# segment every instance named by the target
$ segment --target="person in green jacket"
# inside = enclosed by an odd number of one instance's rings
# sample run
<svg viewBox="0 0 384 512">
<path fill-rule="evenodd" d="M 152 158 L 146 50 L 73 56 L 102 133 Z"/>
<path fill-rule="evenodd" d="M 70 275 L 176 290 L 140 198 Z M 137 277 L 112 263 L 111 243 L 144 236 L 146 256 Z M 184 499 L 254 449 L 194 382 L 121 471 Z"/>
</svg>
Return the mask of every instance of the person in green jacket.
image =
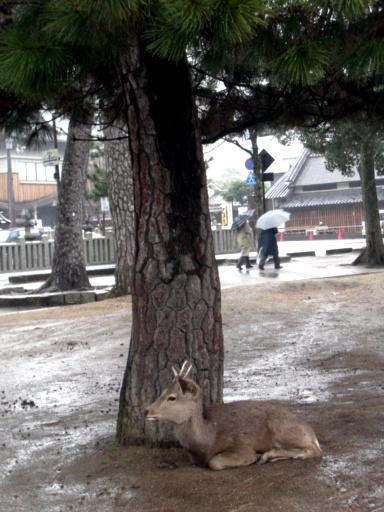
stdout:
<svg viewBox="0 0 384 512">
<path fill-rule="evenodd" d="M 250 264 L 249 255 L 251 247 L 251 242 L 252 230 L 248 221 L 244 225 L 235 231 L 235 247 L 239 248 L 241 252 L 241 255 L 236 265 L 238 270 L 242 270 L 242 265 L 245 264 L 246 268 L 252 268 L 252 265 Z"/>
</svg>

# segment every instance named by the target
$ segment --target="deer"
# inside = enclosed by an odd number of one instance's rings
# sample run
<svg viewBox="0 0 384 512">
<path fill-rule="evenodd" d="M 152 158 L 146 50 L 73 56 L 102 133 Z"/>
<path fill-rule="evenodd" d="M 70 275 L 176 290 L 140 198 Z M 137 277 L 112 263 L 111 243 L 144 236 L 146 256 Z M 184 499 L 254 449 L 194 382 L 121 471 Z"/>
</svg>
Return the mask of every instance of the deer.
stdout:
<svg viewBox="0 0 384 512">
<path fill-rule="evenodd" d="M 178 373 L 173 367 L 174 377 L 171 383 L 155 401 L 145 409 L 144 413 L 147 421 L 164 421 L 173 424 L 175 437 L 186 451 L 193 465 L 208 468 L 216 471 L 254 464 L 261 464 L 289 459 L 304 459 L 321 456 L 322 452 L 315 434 L 310 425 L 283 407 L 267 402 L 252 400 L 244 400 L 206 406 L 202 388 L 188 377 L 192 367 L 186 360 Z"/>
</svg>

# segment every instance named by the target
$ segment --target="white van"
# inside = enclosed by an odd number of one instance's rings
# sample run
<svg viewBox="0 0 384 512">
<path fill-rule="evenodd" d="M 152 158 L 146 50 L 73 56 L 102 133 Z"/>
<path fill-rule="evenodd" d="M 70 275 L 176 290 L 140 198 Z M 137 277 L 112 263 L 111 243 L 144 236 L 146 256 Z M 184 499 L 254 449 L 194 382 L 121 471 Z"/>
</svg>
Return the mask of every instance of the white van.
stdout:
<svg viewBox="0 0 384 512">
<path fill-rule="evenodd" d="M 384 235 L 384 210 L 379 210 L 380 222 L 381 230 L 383 237 Z M 363 219 L 362 224 L 362 236 L 365 237 L 366 235 L 365 221 Z"/>
</svg>

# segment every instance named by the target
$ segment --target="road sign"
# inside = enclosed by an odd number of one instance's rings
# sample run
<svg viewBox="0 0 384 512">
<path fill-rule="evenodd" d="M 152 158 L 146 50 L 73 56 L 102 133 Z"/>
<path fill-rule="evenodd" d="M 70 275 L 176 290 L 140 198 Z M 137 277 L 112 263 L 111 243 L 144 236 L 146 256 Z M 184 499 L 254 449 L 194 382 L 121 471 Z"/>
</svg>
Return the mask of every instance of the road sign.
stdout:
<svg viewBox="0 0 384 512">
<path fill-rule="evenodd" d="M 47 166 L 54 166 L 59 164 L 58 151 L 57 149 L 50 149 L 52 150 L 43 151 L 42 154 L 42 162 L 44 167 Z"/>
<path fill-rule="evenodd" d="M 274 161 L 274 158 L 264 149 L 260 151 L 259 155 L 261 162 L 261 168 L 262 172 L 265 172 L 270 166 Z M 254 166 L 254 161 L 250 158 L 248 158 L 245 162 L 245 167 L 249 170 L 253 170 Z"/>
<path fill-rule="evenodd" d="M 265 182 L 269 182 L 274 181 L 274 173 L 263 173 L 262 177 L 262 181 Z"/>
<path fill-rule="evenodd" d="M 274 158 L 264 149 L 260 151 L 259 156 L 261 160 L 261 164 L 262 172 L 265 172 L 270 166 L 274 161 Z"/>
<path fill-rule="evenodd" d="M 252 159 L 250 158 L 245 161 L 245 166 L 248 170 L 252 170 L 254 168 L 254 164 Z"/>
<path fill-rule="evenodd" d="M 109 198 L 107 197 L 102 197 L 100 198 L 101 206 L 101 210 L 104 212 L 108 212 L 110 211 L 110 207 Z"/>
<path fill-rule="evenodd" d="M 245 184 L 248 185 L 256 185 L 256 177 L 252 170 L 250 172 L 246 180 Z"/>
</svg>

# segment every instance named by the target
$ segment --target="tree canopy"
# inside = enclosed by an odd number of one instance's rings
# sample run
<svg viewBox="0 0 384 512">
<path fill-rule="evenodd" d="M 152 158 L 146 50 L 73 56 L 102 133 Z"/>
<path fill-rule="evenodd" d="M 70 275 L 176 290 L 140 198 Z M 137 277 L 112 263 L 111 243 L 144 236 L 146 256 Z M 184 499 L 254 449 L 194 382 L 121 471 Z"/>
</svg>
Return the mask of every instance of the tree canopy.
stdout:
<svg viewBox="0 0 384 512">
<path fill-rule="evenodd" d="M 129 27 L 137 26 L 149 50 L 162 58 L 178 61 L 187 55 L 194 72 L 195 88 L 202 122 L 203 140 L 213 142 L 226 134 L 238 132 L 256 124 L 280 124 L 313 126 L 362 111 L 383 115 L 384 21 L 382 1 L 364 0 L 333 1 L 311 0 L 304 3 L 300 0 L 267 2 L 260 0 L 209 0 L 198 2 L 188 0 L 156 1 L 134 0 L 98 0 L 91 3 L 87 0 L 38 0 L 18 7 L 14 23 L 6 25 L 0 34 L 0 87 L 15 94 L 35 100 L 39 92 L 43 96 L 67 92 L 68 98 L 80 100 L 85 93 L 84 89 L 75 93 L 78 84 L 92 72 L 93 79 L 87 91 L 101 94 L 101 85 L 117 93 L 119 79 L 116 73 L 116 62 L 129 46 Z M 21 2 L 6 2 L 11 6 Z"/>
<path fill-rule="evenodd" d="M 222 186 L 222 197 L 227 201 L 233 201 L 240 204 L 240 205 L 244 205 L 248 203 L 248 197 L 251 193 L 252 187 L 247 186 L 244 179 L 236 179 L 227 183 Z"/>
<path fill-rule="evenodd" d="M 367 137 L 371 139 L 376 173 L 379 175 L 384 175 L 384 131 L 381 123 L 362 118 L 362 119 L 345 120 L 333 126 L 325 126 L 321 129 L 311 132 L 304 132 L 300 138 L 306 146 L 313 151 L 323 154 L 326 158 L 326 167 L 330 171 L 337 169 L 347 176 L 352 176 L 356 173 L 359 173 L 361 161 L 361 147 L 363 140 Z"/>
</svg>

